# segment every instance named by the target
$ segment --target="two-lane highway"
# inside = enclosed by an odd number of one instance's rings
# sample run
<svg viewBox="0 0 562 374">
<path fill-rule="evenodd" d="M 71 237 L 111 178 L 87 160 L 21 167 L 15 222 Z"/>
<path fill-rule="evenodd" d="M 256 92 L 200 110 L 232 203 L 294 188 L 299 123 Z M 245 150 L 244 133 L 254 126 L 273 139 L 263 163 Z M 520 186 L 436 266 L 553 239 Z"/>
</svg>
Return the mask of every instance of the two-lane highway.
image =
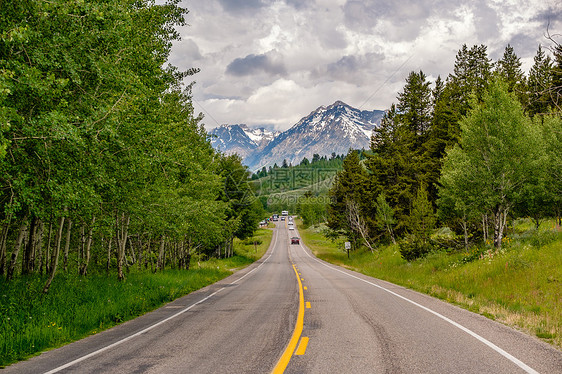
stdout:
<svg viewBox="0 0 562 374">
<path fill-rule="evenodd" d="M 215 284 L 181 298 L 153 312 L 106 331 L 6 368 L 4 373 L 216 373 L 262 373 L 271 371 L 292 334 L 297 313 L 298 291 L 296 279 L 288 258 L 289 243 L 286 228 L 274 230 L 272 242 L 268 251 L 260 261 Z"/>
<path fill-rule="evenodd" d="M 307 373 L 562 373 L 562 353 L 538 340 L 480 316 L 407 289 L 337 267 L 316 259 L 304 245 L 290 245 L 290 236 L 297 235 L 296 230 L 288 230 L 285 222 L 280 222 L 273 235 L 272 244 L 264 257 L 253 265 L 215 284 L 181 298 L 153 312 L 101 333 L 6 368 L 5 373 L 264 373 L 272 372 Z"/>
<path fill-rule="evenodd" d="M 541 341 L 483 317 L 428 296 L 379 280 L 337 267 L 317 259 L 303 244 L 291 246 L 289 252 L 291 261 L 296 265 L 301 282 L 306 306 L 301 337 L 306 345 L 306 350 L 293 356 L 285 371 L 287 373 L 520 373 L 562 373 L 562 353 Z"/>
</svg>

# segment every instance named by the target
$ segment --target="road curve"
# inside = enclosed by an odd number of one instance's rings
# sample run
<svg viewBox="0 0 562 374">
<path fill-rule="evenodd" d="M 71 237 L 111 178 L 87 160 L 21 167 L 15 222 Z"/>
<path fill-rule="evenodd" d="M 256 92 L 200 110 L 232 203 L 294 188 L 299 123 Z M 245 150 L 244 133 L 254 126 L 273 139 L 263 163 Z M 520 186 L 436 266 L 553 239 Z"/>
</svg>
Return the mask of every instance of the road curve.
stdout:
<svg viewBox="0 0 562 374">
<path fill-rule="evenodd" d="M 106 331 L 6 368 L 3 373 L 267 373 L 271 371 L 292 373 L 562 373 L 562 352 L 536 339 L 478 315 L 404 288 L 331 265 L 315 258 L 304 245 L 291 245 L 289 239 L 297 230 L 287 230 L 285 221 L 280 223 L 274 231 L 271 247 L 261 260 L 223 280 L 179 299 L 155 311 Z"/>
</svg>

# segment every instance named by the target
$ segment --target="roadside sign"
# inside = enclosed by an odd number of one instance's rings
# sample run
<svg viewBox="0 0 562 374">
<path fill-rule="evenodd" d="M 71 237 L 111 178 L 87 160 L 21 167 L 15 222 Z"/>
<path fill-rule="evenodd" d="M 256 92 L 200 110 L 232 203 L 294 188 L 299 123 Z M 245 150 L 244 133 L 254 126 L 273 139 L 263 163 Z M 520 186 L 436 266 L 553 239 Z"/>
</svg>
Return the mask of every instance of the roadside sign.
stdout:
<svg viewBox="0 0 562 374">
<path fill-rule="evenodd" d="M 344 243 L 345 249 L 346 250 L 350 250 L 351 248 L 351 243 L 347 241 Z"/>
</svg>

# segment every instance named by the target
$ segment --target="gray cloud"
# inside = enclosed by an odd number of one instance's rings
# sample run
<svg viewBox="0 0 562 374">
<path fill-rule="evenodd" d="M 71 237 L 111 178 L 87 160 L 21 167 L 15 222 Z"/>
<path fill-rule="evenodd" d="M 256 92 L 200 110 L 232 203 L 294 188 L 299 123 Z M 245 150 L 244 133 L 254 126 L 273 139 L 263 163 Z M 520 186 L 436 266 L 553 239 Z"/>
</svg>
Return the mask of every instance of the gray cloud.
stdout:
<svg viewBox="0 0 562 374">
<path fill-rule="evenodd" d="M 370 29 L 375 26 L 376 22 L 376 18 L 377 14 L 373 8 L 367 5 L 361 1 L 347 1 L 343 7 L 343 11 L 344 13 L 346 26 L 347 26 L 355 30 L 366 30 Z"/>
<path fill-rule="evenodd" d="M 219 123 L 275 124 L 281 130 L 293 124 L 302 116 L 320 105 L 328 105 L 339 99 L 353 106 L 363 105 L 363 109 L 387 109 L 403 88 L 408 72 L 422 70 L 433 79 L 439 74 L 443 79 L 453 70 L 456 51 L 465 43 L 469 46 L 481 44 L 488 46 L 489 56 L 496 61 L 503 53 L 505 46 L 510 43 L 522 61 L 525 73 L 530 67 L 539 42 L 546 46 L 553 44 L 544 37 L 548 27 L 551 34 L 559 33 L 562 17 L 562 3 L 558 0 L 512 0 L 507 2 L 479 0 L 472 2 L 439 0 L 180 0 L 190 12 L 186 18 L 189 25 L 180 29 L 184 40 L 173 44 L 170 62 L 181 68 L 201 67 L 201 72 L 187 81 L 196 80 L 192 97 Z"/>
<path fill-rule="evenodd" d="M 356 31 L 366 33 L 370 33 L 379 25 L 385 37 L 393 41 L 406 41 L 415 39 L 433 11 L 437 10 L 442 11 L 439 4 L 425 4 L 419 1 L 413 0 L 402 1 L 386 0 L 368 1 L 348 0 L 343 7 L 346 26 Z"/>
<path fill-rule="evenodd" d="M 354 85 L 362 85 L 366 80 L 370 79 L 377 66 L 382 66 L 381 62 L 384 61 L 384 55 L 377 53 L 368 53 L 363 55 L 346 55 L 340 58 L 336 61 L 314 69 L 310 73 L 311 78 L 317 81 L 322 81 L 328 79 L 334 81 L 345 82 Z"/>
<path fill-rule="evenodd" d="M 499 36 L 499 28 L 502 27 L 501 22 L 498 15 L 496 11 L 490 7 L 484 1 L 474 5 L 473 9 L 475 16 L 475 21 L 476 31 L 479 39 L 483 41 L 494 39 Z"/>
<path fill-rule="evenodd" d="M 534 55 L 538 49 L 539 44 L 536 39 L 526 34 L 520 33 L 515 35 L 509 40 L 509 44 L 514 48 L 514 51 L 517 56 L 523 56 Z M 503 55 L 503 50 L 501 51 L 502 55 Z"/>
<path fill-rule="evenodd" d="M 174 65 L 182 69 L 190 68 L 203 59 L 198 46 L 192 39 L 187 39 L 176 42 L 173 47 L 169 58 L 169 62 Z"/>
<path fill-rule="evenodd" d="M 275 60 L 266 54 L 254 55 L 256 54 L 251 54 L 243 58 L 237 58 L 230 63 L 226 68 L 226 72 L 231 75 L 238 76 L 246 76 L 264 72 L 269 75 L 286 75 L 286 70 L 283 63 Z"/>
<path fill-rule="evenodd" d="M 383 54 L 370 53 L 362 56 L 344 56 L 334 63 L 328 64 L 326 71 L 326 73 L 332 77 L 345 81 L 354 74 L 361 73 L 365 69 L 374 66 L 376 62 L 381 62 L 384 58 Z"/>
<path fill-rule="evenodd" d="M 296 9 L 301 9 L 313 6 L 315 4 L 315 0 L 285 0 L 285 1 L 288 5 L 292 6 Z"/>
<path fill-rule="evenodd" d="M 264 7 L 270 4 L 272 0 L 218 0 L 222 6 L 224 10 L 229 11 L 237 12 L 251 10 L 259 9 Z"/>
<path fill-rule="evenodd" d="M 542 22 L 546 28 L 546 25 L 555 23 L 556 21 L 560 21 L 562 18 L 562 3 L 558 2 L 558 4 L 550 6 L 546 9 L 539 12 L 532 18 L 532 20 Z"/>
</svg>

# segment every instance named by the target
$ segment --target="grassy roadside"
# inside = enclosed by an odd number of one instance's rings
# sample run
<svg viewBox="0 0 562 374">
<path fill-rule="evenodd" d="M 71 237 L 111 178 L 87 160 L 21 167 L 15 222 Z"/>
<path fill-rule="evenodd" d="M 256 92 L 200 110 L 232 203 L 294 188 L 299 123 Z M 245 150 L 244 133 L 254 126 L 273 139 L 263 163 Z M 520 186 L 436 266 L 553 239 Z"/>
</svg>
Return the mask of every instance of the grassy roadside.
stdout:
<svg viewBox="0 0 562 374">
<path fill-rule="evenodd" d="M 243 241 L 235 240 L 235 256 L 226 259 L 203 261 L 199 262 L 193 257 L 189 271 L 167 270 L 162 272 L 138 271 L 136 266 L 131 267 L 125 281 L 118 282 L 115 275 L 89 275 L 83 278 L 73 274 L 62 274 L 55 276 L 49 295 L 42 295 L 41 290 L 45 281 L 44 277 L 19 278 L 7 283 L 2 279 L 0 285 L 0 367 L 26 358 L 45 350 L 60 346 L 106 329 L 155 309 L 177 298 L 204 287 L 228 276 L 260 258 L 267 249 L 272 237 L 272 230 L 259 229 L 253 238 L 246 240 L 252 244 L 247 246 Z M 254 239 L 258 244 L 254 247 Z"/>
<path fill-rule="evenodd" d="M 409 263 L 401 258 L 398 247 L 394 245 L 380 247 L 375 254 L 363 249 L 352 253 L 349 260 L 343 249 L 343 241 L 334 243 L 322 236 L 322 227 L 299 228 L 303 241 L 318 257 L 335 264 L 429 294 L 536 336 L 562 349 L 562 233 L 552 231 L 553 222 L 545 222 L 537 233 L 530 224 L 523 222 L 509 235 L 501 252 L 495 253 L 485 248 L 474 248 L 468 253 L 434 253 L 423 259 Z"/>
</svg>

